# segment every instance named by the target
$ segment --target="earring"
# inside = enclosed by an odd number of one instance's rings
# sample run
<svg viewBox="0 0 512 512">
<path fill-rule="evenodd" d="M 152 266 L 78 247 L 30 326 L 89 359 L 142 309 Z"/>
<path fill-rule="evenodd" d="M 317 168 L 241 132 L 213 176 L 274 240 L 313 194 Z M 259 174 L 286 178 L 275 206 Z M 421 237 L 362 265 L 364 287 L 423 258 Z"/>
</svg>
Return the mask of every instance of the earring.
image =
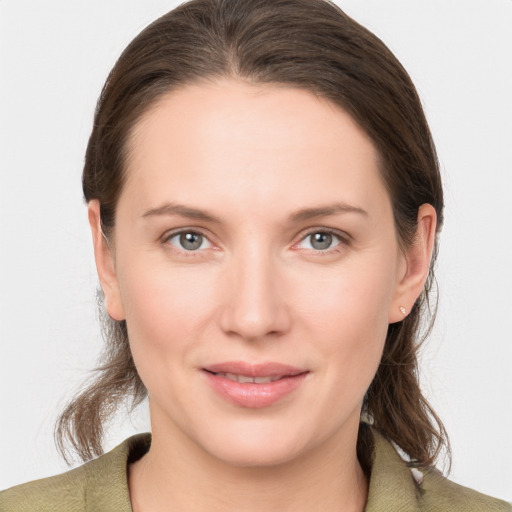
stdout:
<svg viewBox="0 0 512 512">
<path fill-rule="evenodd" d="M 399 309 L 401 313 L 405 316 L 407 313 L 407 311 L 405 307 L 401 306 L 400 305 Z"/>
</svg>

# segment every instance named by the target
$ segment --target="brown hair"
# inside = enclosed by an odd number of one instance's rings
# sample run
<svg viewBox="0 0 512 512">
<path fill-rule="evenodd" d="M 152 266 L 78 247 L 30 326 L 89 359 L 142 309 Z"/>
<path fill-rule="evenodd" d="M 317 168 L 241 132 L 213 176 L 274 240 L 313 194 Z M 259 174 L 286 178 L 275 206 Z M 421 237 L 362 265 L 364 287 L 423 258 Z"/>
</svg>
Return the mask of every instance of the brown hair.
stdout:
<svg viewBox="0 0 512 512">
<path fill-rule="evenodd" d="M 161 17 L 140 33 L 123 52 L 107 79 L 96 108 L 93 130 L 88 144 L 83 175 L 83 189 L 86 201 L 99 199 L 102 225 L 107 238 L 115 225 L 116 205 L 123 187 L 127 139 L 138 120 L 163 95 L 186 84 L 225 77 L 235 77 L 252 83 L 283 84 L 304 89 L 329 100 L 351 114 L 373 141 L 379 153 L 381 171 L 392 202 L 398 240 L 405 247 L 413 242 L 419 206 L 427 202 L 435 207 L 439 228 L 442 224 L 443 194 L 435 149 L 419 98 L 407 73 L 386 46 L 374 35 L 326 0 L 192 0 Z M 443 446 L 448 448 L 446 430 L 420 391 L 417 368 L 417 354 L 421 336 L 422 319 L 430 314 L 428 297 L 433 281 L 433 260 L 426 288 L 404 321 L 389 326 L 381 364 L 367 393 L 363 409 L 378 430 L 420 464 L 432 464 Z M 106 351 L 94 381 L 66 407 L 57 424 L 56 439 L 63 456 L 68 441 L 84 460 L 102 453 L 103 426 L 127 396 L 137 405 L 147 393 L 137 373 L 130 350 L 125 322 L 106 320 Z M 358 444 L 359 460 L 368 461 L 370 441 L 367 429 L 361 429 Z"/>
</svg>

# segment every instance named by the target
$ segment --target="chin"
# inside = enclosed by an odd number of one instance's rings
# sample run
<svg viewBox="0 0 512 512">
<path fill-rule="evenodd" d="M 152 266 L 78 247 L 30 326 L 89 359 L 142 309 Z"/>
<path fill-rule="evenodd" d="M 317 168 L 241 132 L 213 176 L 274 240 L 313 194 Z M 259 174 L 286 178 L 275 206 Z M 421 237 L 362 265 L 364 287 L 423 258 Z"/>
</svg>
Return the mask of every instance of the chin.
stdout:
<svg viewBox="0 0 512 512">
<path fill-rule="evenodd" d="M 256 446 L 245 443 L 241 445 L 234 443 L 224 449 L 218 446 L 213 454 L 217 459 L 233 467 L 250 468 L 263 468 L 274 467 L 286 464 L 296 459 L 300 456 L 303 450 L 292 449 L 289 447 L 272 443 L 267 441 L 264 447 L 260 445 Z"/>
<path fill-rule="evenodd" d="M 222 432 L 209 431 L 213 435 L 201 443 L 204 449 L 217 459 L 227 464 L 238 467 L 267 467 L 283 465 L 296 459 L 305 453 L 311 448 L 307 440 L 298 432 L 294 432 L 292 428 L 269 428 L 269 425 L 256 424 L 246 425 L 242 428 L 234 428 L 226 429 Z"/>
</svg>

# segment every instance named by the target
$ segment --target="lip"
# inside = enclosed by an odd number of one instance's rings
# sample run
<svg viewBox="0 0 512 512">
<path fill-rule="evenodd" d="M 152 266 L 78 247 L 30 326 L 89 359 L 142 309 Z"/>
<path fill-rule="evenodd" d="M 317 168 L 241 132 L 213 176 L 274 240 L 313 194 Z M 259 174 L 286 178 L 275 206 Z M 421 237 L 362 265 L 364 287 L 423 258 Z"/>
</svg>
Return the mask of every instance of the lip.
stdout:
<svg viewBox="0 0 512 512">
<path fill-rule="evenodd" d="M 202 371 L 211 387 L 223 398 L 229 402 L 240 407 L 256 409 L 270 406 L 279 401 L 300 387 L 309 372 L 301 368 L 274 362 L 255 364 L 238 361 L 231 361 L 205 366 Z M 224 374 L 233 374 L 256 378 L 270 378 L 277 379 L 270 382 L 258 383 L 239 382 L 225 376 Z"/>
</svg>

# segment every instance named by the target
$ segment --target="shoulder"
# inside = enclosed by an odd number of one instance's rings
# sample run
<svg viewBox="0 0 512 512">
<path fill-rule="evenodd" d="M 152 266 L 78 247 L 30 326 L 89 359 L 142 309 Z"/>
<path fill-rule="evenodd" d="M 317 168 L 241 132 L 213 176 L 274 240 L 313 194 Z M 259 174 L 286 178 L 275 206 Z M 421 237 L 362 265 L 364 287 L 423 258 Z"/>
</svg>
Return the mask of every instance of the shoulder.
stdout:
<svg viewBox="0 0 512 512">
<path fill-rule="evenodd" d="M 393 445 L 377 432 L 372 429 L 374 444 L 373 458 L 370 481 L 369 496 L 366 512 L 373 512 L 406 510 L 412 512 L 512 512 L 512 506 L 504 501 L 493 498 L 457 484 L 444 477 L 440 472 L 433 468 L 423 469 L 412 469 L 398 454 Z"/>
<path fill-rule="evenodd" d="M 480 493 L 472 489 L 457 484 L 444 477 L 438 470 L 432 469 L 425 472 L 423 480 L 420 485 L 421 494 L 420 501 L 422 505 L 421 511 L 432 512 L 444 510 L 471 512 L 512 512 L 512 505 L 505 502 Z"/>
<path fill-rule="evenodd" d="M 59 475 L 34 481 L 13 487 L 0 493 L 0 512 L 79 512 L 93 510 L 131 512 L 126 472 L 127 465 L 135 452 L 144 452 L 149 444 L 149 435 L 137 435 L 126 440 L 112 451 L 79 467 Z"/>
<path fill-rule="evenodd" d="M 53 510 L 57 511 L 64 510 L 74 511 L 83 510 L 84 495 L 87 479 L 87 464 L 63 474 L 30 482 L 13 487 L 5 491 L 0 492 L 0 511 L 5 512 L 25 512 Z"/>
</svg>

